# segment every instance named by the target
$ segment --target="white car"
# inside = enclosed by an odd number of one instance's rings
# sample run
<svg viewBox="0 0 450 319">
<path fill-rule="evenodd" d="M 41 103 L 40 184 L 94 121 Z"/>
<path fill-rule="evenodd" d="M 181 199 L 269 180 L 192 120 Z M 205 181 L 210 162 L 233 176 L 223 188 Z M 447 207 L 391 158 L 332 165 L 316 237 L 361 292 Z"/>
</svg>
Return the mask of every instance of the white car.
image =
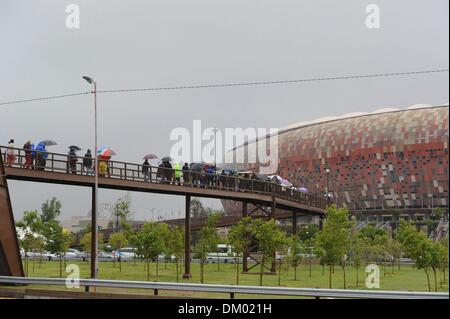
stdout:
<svg viewBox="0 0 450 319">
<path fill-rule="evenodd" d="M 85 258 L 85 254 L 78 250 L 77 249 L 69 248 L 65 253 L 64 258 L 67 260 L 84 260 Z"/>
<path fill-rule="evenodd" d="M 218 244 L 217 247 L 217 251 L 215 252 L 208 253 L 206 262 L 209 263 L 235 263 L 236 261 L 236 256 L 232 251 L 232 247 L 228 245 L 224 244 Z"/>
<path fill-rule="evenodd" d="M 125 247 L 120 249 L 119 249 L 114 252 L 113 253 L 118 260 L 119 257 L 121 261 L 128 261 L 133 260 L 136 258 L 135 253 L 135 249 L 131 247 Z"/>
</svg>

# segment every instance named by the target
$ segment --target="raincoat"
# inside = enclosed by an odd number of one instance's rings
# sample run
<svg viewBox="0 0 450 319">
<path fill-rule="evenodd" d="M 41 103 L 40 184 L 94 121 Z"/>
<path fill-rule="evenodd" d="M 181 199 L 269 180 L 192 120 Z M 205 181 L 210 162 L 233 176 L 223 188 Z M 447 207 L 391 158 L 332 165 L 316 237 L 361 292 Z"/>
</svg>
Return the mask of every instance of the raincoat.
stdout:
<svg viewBox="0 0 450 319">
<path fill-rule="evenodd" d="M 181 179 L 181 178 L 183 175 L 182 169 L 180 163 L 175 163 L 173 167 L 173 168 L 175 172 L 175 177 L 177 180 Z"/>
</svg>

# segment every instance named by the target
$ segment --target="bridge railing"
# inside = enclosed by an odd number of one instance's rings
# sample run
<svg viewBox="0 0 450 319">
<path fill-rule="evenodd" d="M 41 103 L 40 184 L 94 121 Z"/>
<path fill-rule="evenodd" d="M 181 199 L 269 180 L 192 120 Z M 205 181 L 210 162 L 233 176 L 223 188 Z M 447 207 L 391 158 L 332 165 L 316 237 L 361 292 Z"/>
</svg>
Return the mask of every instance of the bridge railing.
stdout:
<svg viewBox="0 0 450 319">
<path fill-rule="evenodd" d="M 449 292 L 430 292 L 408 291 L 355 290 L 347 289 L 307 288 L 286 287 L 254 286 L 246 286 L 211 284 L 179 283 L 113 280 L 86 279 L 79 279 L 79 283 L 80 287 L 102 287 L 132 289 L 140 289 L 153 291 L 153 295 L 158 295 L 160 291 L 167 291 L 176 292 L 183 291 L 209 293 L 228 294 L 232 300 L 236 294 L 252 295 L 311 297 L 314 298 L 348 298 L 381 299 L 449 299 Z M 67 286 L 67 282 L 66 278 L 34 278 L 18 277 L 0 276 L 0 284 L 33 285 Z"/>
<path fill-rule="evenodd" d="M 255 178 L 249 178 L 232 175 L 213 174 L 202 171 L 184 170 L 177 170 L 170 168 L 118 161 L 99 159 L 96 165 L 96 158 L 88 158 L 48 152 L 31 151 L 18 148 L 11 148 L 0 146 L 1 155 L 5 154 L 5 165 L 17 168 L 46 171 L 61 173 L 93 176 L 95 170 L 99 167 L 99 176 L 103 177 L 152 183 L 163 183 L 188 187 L 195 187 L 228 191 L 255 193 L 266 195 L 270 195 L 316 208 L 325 209 L 329 203 L 326 198 L 318 195 L 306 193 L 267 181 Z M 15 155 L 13 160 L 6 158 L 7 151 Z M 86 161 L 91 162 L 93 166 L 85 165 Z"/>
</svg>

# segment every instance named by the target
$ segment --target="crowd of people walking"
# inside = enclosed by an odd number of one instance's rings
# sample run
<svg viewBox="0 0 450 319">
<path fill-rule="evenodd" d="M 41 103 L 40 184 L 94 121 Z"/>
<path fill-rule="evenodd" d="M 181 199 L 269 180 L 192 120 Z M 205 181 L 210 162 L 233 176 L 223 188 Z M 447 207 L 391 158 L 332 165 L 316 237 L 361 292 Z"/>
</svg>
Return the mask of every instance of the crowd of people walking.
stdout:
<svg viewBox="0 0 450 319">
<path fill-rule="evenodd" d="M 147 158 L 141 165 L 131 164 L 126 167 L 117 167 L 123 163 L 109 161 L 114 152 L 100 151 L 96 159 L 89 148 L 82 158 L 76 154 L 81 148 L 74 146 L 69 146 L 69 150 L 65 160 L 58 157 L 57 163 L 66 162 L 66 172 L 72 174 L 94 175 L 95 169 L 98 169 L 99 177 L 112 177 L 127 178 L 131 172 L 134 178 L 142 179 L 146 182 L 153 182 L 207 188 L 219 188 L 233 190 L 249 190 L 269 192 L 277 185 L 277 181 L 266 176 L 258 175 L 250 171 L 238 172 L 231 169 L 224 169 L 218 170 L 215 165 L 203 163 L 184 163 L 183 166 L 169 157 L 163 157 L 157 167 L 152 166 Z M 15 149 L 14 139 L 10 139 L 5 154 L 5 165 L 10 166 L 17 164 L 26 169 L 45 170 L 50 152 L 46 150 L 46 145 L 57 145 L 44 141 L 35 145 L 29 140 L 23 145 L 22 149 Z M 54 169 L 54 161 L 51 168 Z M 52 161 L 56 160 L 52 156 Z M 112 169 L 114 174 L 111 174 Z"/>
</svg>

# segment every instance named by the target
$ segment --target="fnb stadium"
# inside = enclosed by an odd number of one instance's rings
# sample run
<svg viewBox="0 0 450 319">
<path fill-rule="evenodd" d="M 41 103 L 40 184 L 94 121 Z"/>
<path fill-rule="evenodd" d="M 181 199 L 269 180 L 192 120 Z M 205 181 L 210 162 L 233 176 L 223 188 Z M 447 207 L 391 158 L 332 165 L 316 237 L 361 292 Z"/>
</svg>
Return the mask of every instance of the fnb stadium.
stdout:
<svg viewBox="0 0 450 319">
<path fill-rule="evenodd" d="M 448 212 L 448 191 L 449 187 L 448 154 L 449 135 L 448 131 L 449 117 L 449 109 L 448 104 L 440 106 L 417 105 L 402 109 L 387 108 L 368 113 L 353 113 L 335 117 L 328 117 L 292 125 L 278 131 L 279 158 L 278 175 L 290 181 L 294 186 L 306 188 L 309 192 L 317 194 L 328 194 L 337 205 L 347 207 L 350 212 L 371 215 L 391 214 L 394 210 L 407 215 L 425 215 L 438 207 Z M 225 211 L 238 213 L 240 204 L 224 201 Z"/>
</svg>

